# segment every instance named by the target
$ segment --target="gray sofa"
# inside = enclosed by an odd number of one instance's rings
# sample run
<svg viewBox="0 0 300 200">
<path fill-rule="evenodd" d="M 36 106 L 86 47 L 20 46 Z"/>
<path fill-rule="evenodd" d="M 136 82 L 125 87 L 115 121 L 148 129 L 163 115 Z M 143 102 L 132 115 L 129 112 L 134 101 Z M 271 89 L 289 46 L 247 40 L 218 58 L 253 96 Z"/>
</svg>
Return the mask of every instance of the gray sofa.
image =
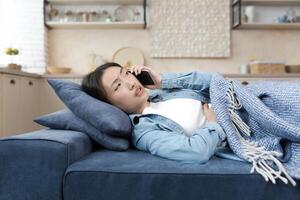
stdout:
<svg viewBox="0 0 300 200">
<path fill-rule="evenodd" d="M 156 200 L 229 199 L 265 199 L 279 200 L 284 199 L 295 200 L 300 198 L 300 183 L 297 179 L 297 186 L 286 185 L 279 181 L 276 185 L 267 182 L 258 174 L 249 174 L 251 165 L 247 163 L 214 157 L 207 164 L 185 164 L 153 156 L 148 153 L 137 150 L 133 147 L 126 151 L 112 151 L 100 148 L 87 135 L 80 132 L 63 130 L 46 129 L 0 139 L 0 200 L 122 200 Z"/>
</svg>

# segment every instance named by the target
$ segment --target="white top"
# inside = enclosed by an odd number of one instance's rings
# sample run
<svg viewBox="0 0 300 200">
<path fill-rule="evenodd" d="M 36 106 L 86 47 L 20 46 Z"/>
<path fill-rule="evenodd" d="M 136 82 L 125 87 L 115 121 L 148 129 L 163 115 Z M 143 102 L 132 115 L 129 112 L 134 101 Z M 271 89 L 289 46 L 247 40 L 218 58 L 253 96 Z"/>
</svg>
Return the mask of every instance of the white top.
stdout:
<svg viewBox="0 0 300 200">
<path fill-rule="evenodd" d="M 150 107 L 146 107 L 143 112 L 142 114 L 158 114 L 168 118 L 176 122 L 180 125 L 182 126 L 185 131 L 187 136 L 191 136 L 195 130 L 203 126 L 206 122 L 206 118 L 203 112 L 201 101 L 185 98 L 178 98 L 174 99 L 171 99 L 166 101 L 154 103 L 150 102 Z"/>
</svg>

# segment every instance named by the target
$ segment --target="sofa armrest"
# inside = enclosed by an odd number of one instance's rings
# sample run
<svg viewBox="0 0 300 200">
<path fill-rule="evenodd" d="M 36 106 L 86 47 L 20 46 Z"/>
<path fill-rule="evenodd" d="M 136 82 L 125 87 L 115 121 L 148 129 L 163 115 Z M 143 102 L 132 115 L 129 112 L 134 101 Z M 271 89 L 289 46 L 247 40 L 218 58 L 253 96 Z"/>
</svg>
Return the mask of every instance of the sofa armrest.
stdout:
<svg viewBox="0 0 300 200">
<path fill-rule="evenodd" d="M 0 139 L 0 199 L 13 200 L 49 200 L 62 200 L 62 193 L 63 178 L 66 168 L 72 163 L 93 151 L 93 143 L 88 136 L 80 132 L 73 131 L 46 129 L 13 136 Z"/>
</svg>

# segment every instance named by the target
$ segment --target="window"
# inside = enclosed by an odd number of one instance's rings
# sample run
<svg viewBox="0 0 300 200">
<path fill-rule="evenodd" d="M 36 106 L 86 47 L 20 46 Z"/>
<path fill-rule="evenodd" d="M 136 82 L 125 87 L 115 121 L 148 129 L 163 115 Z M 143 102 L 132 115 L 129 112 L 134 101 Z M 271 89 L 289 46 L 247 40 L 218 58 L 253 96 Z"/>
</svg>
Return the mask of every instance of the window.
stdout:
<svg viewBox="0 0 300 200">
<path fill-rule="evenodd" d="M 43 8 L 44 0 L 0 0 L 0 25 L 1 29 L 0 34 L 0 65 L 6 65 L 11 62 L 9 56 L 4 53 L 5 48 L 9 47 L 13 47 L 19 49 L 20 54 L 14 57 L 14 63 L 22 65 L 22 70 L 30 72 L 40 73 L 44 73 L 47 63 L 47 30 L 44 25 L 44 12 Z"/>
</svg>

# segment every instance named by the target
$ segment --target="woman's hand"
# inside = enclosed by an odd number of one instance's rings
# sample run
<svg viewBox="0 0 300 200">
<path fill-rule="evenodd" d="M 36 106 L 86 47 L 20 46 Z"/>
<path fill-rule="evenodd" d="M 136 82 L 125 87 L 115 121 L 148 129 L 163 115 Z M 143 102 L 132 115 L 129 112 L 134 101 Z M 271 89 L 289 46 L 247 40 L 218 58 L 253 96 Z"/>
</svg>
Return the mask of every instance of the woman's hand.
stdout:
<svg viewBox="0 0 300 200">
<path fill-rule="evenodd" d="M 217 121 L 216 116 L 213 110 L 210 108 L 209 107 L 207 103 L 206 103 L 204 104 L 203 105 L 203 110 L 204 114 L 208 121 L 209 122 L 215 122 Z"/>
<path fill-rule="evenodd" d="M 131 73 L 135 73 L 133 74 L 137 75 L 141 73 L 141 71 L 147 71 L 151 77 L 155 84 L 153 85 L 144 85 L 146 88 L 151 89 L 157 89 L 161 88 L 161 84 L 162 78 L 160 74 L 156 72 L 155 72 L 150 68 L 145 66 L 139 65 L 133 65 L 130 69 Z"/>
</svg>

